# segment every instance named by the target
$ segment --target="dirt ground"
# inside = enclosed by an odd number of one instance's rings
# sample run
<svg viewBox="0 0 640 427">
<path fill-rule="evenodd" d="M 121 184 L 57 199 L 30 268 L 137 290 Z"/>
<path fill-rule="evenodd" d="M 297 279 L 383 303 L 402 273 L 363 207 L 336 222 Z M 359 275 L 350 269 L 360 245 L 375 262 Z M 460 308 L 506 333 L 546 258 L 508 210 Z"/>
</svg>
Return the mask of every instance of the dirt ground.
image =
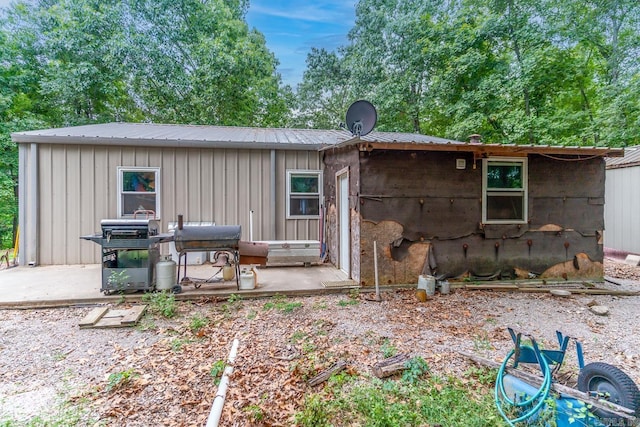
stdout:
<svg viewBox="0 0 640 427">
<path fill-rule="evenodd" d="M 305 381 L 341 359 L 347 362 L 351 372 L 369 375 L 373 364 L 382 360 L 384 347 L 424 358 L 433 375 L 459 375 L 472 365 L 457 352 L 468 351 L 499 362 L 513 346 L 505 328 L 511 327 L 534 335 L 547 348 L 556 347 L 556 329 L 583 342 L 586 362 L 601 361 L 616 365 L 640 384 L 640 296 L 576 295 L 561 298 L 550 294 L 458 290 L 419 302 L 413 288 L 382 293 L 382 302 L 371 301 L 372 295 L 363 291 L 347 295 L 178 303 L 178 315 L 170 320 L 148 312 L 136 328 L 79 329 L 78 323 L 93 307 L 74 307 L 58 309 L 0 311 L 0 420 L 26 421 L 37 415 L 54 420 L 66 417 L 63 403 L 71 403 L 83 409 L 71 419 L 77 425 L 159 426 L 164 425 L 205 425 L 217 388 L 211 375 L 227 357 L 234 338 L 240 342 L 220 425 L 251 425 L 250 410 L 260 409 L 266 425 L 292 425 L 293 415 L 299 410 L 306 394 L 314 390 Z M 607 258 L 604 274 L 621 279 L 601 285 L 613 290 L 640 290 L 640 269 Z M 595 315 L 588 306 L 595 304 L 609 307 L 608 316 Z M 570 352 L 568 364 L 576 363 Z"/>
</svg>

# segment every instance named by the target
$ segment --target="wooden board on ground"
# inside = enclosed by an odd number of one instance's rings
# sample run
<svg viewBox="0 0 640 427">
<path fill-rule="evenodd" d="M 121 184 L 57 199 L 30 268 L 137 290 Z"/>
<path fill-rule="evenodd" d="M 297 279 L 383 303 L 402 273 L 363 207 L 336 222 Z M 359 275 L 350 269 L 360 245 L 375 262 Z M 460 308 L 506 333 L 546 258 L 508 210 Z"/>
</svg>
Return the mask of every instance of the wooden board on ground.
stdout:
<svg viewBox="0 0 640 427">
<path fill-rule="evenodd" d="M 105 307 L 99 307 L 95 308 L 82 319 L 79 324 L 80 329 L 93 328 L 106 328 L 127 327 L 134 326 L 140 319 L 146 310 L 147 305 L 135 305 L 128 309 L 112 309 Z"/>
</svg>

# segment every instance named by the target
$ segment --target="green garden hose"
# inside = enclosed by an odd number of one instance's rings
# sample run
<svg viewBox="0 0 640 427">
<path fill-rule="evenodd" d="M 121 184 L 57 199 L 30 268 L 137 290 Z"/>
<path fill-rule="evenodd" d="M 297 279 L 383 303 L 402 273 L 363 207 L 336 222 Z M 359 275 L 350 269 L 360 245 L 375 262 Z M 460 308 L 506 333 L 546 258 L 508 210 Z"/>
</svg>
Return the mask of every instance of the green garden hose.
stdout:
<svg viewBox="0 0 640 427">
<path fill-rule="evenodd" d="M 505 390 L 504 383 L 505 370 L 509 361 L 516 354 L 513 348 L 504 360 L 499 369 L 496 380 L 495 391 L 495 396 L 496 406 L 500 414 L 507 422 L 511 426 L 515 426 L 515 423 L 521 422 L 526 420 L 537 414 L 545 403 L 550 394 L 552 379 L 552 372 L 546 359 L 538 350 L 528 346 L 523 346 L 520 348 L 530 350 L 534 352 L 543 375 L 543 380 L 542 384 L 535 394 L 528 398 L 522 395 L 522 399 L 510 399 Z M 525 412 L 516 418 L 511 419 L 506 414 L 503 408 L 505 403 L 513 407 L 524 408 L 531 406 L 531 409 L 524 409 Z"/>
</svg>

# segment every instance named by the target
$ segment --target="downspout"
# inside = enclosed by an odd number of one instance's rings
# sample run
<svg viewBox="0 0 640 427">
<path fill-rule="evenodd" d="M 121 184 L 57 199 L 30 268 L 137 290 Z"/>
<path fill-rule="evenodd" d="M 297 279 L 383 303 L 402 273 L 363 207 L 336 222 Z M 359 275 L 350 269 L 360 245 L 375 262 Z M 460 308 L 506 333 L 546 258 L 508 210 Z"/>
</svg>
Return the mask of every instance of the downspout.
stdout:
<svg viewBox="0 0 640 427">
<path fill-rule="evenodd" d="M 22 266 L 26 265 L 26 246 L 25 248 L 27 229 L 25 228 L 26 224 L 26 209 L 25 205 L 26 201 L 26 180 L 25 182 L 26 175 L 25 171 L 26 167 L 27 149 L 24 144 L 18 144 L 19 163 L 18 174 L 18 204 L 19 202 L 18 211 L 18 226 L 20 231 L 18 244 L 19 250 L 18 254 L 19 258 L 19 265 Z"/>
<path fill-rule="evenodd" d="M 28 265 L 33 266 L 38 265 L 38 223 L 39 217 L 38 194 L 39 190 L 38 183 L 38 147 L 36 143 L 31 143 L 30 154 L 30 173 L 29 184 L 30 190 L 29 194 L 31 215 L 29 217 L 29 226 L 30 230 L 29 237 L 29 258 Z"/>
<path fill-rule="evenodd" d="M 276 152 L 274 148 L 270 152 L 270 196 L 270 204 L 269 208 L 270 212 L 271 224 L 270 236 L 269 240 L 276 240 L 277 236 L 276 235 L 276 200 L 277 196 L 276 189 Z"/>
</svg>

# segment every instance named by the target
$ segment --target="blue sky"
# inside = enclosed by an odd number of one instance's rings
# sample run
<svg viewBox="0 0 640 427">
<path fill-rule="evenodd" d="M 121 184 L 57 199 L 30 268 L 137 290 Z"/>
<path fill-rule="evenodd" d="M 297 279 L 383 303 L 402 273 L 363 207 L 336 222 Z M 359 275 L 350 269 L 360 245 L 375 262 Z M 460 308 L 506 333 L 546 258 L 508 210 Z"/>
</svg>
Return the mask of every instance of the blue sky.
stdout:
<svg viewBox="0 0 640 427">
<path fill-rule="evenodd" d="M 353 27 L 355 20 L 355 5 L 357 0 L 313 0 L 309 1 L 291 0 L 250 0 L 250 7 L 246 18 L 250 28 L 255 28 L 264 34 L 268 48 L 274 53 L 280 63 L 278 69 L 285 84 L 289 84 L 294 88 L 302 79 L 302 75 L 306 66 L 305 62 L 308 53 L 312 47 L 323 48 L 333 52 L 338 46 L 347 44 L 347 33 Z M 11 0 L 0 0 L 0 8 L 7 7 Z"/>
<path fill-rule="evenodd" d="M 347 33 L 353 27 L 355 20 L 355 8 L 356 0 L 315 0 L 310 1 L 290 0 L 250 0 L 250 7 L 246 18 L 250 28 L 255 28 L 265 35 L 267 46 L 275 55 L 280 63 L 278 70 L 282 76 L 283 83 L 291 85 L 294 89 L 297 84 L 301 82 L 303 73 L 306 67 L 306 57 L 312 47 L 323 48 L 333 52 L 338 46 L 347 44 Z"/>
</svg>

